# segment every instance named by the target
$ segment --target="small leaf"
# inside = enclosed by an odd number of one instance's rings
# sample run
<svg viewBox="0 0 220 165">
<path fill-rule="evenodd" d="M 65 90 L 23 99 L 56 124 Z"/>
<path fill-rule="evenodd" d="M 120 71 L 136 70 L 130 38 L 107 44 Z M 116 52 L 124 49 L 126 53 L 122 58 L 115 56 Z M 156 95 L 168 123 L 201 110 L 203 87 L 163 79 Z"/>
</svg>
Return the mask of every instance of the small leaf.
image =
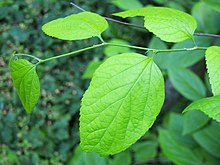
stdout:
<svg viewBox="0 0 220 165">
<path fill-rule="evenodd" d="M 107 22 L 104 18 L 97 14 L 89 12 L 84 12 L 77 14 L 73 14 L 64 18 L 60 18 L 52 21 L 43 25 L 42 30 L 48 35 L 59 39 L 66 40 L 78 40 L 85 39 L 93 37 L 100 37 L 101 33 L 105 31 L 108 27 L 108 23 Z"/>
<path fill-rule="evenodd" d="M 10 70 L 14 86 L 24 107 L 26 111 L 26 112 L 30 113 L 31 112 L 38 101 L 40 94 L 40 84 L 38 76 L 36 72 L 36 65 L 33 64 L 24 59 L 21 59 L 17 60 L 12 60 L 10 63 Z"/>
<path fill-rule="evenodd" d="M 161 72 L 153 62 L 151 58 L 135 53 L 124 53 L 124 54 L 113 56 L 106 60 L 96 71 L 93 76 L 91 83 L 82 100 L 80 112 L 80 130 L 81 146 L 84 151 L 91 152 L 96 152 L 102 155 L 116 154 L 124 150 L 139 139 L 151 127 L 160 111 L 161 108 L 164 101 L 164 80 Z"/>
<path fill-rule="evenodd" d="M 88 66 L 82 77 L 84 79 L 91 79 L 95 71 L 102 63 L 102 61 L 97 61 L 93 60 L 95 61 L 91 61 Z"/>
<path fill-rule="evenodd" d="M 187 69 L 178 67 L 170 67 L 168 70 L 168 74 L 171 82 L 177 91 L 181 93 L 183 96 L 190 100 L 197 100 L 202 98 L 206 96 L 206 90 L 205 86 L 199 77 L 191 71 Z"/>
<path fill-rule="evenodd" d="M 195 110 L 196 111 L 190 111 L 184 114 L 184 118 L 183 131 L 184 136 L 185 134 L 189 134 L 196 131 L 201 128 L 207 124 L 209 120 L 208 116 L 203 113 L 203 112 Z"/>
<path fill-rule="evenodd" d="M 193 134 L 194 139 L 196 140 L 198 144 L 204 148 L 207 152 L 214 156 L 218 158 L 220 158 L 220 154 L 219 156 L 220 150 L 220 140 L 219 142 L 220 136 L 220 130 L 219 123 L 217 124 L 213 124 L 204 128 L 205 129 L 200 130 Z"/>
<path fill-rule="evenodd" d="M 205 57 L 206 59 L 206 63 L 208 71 L 210 81 L 213 94 L 216 95 L 220 95 L 220 47 L 216 46 L 212 46 L 207 49 Z"/>
<path fill-rule="evenodd" d="M 199 100 L 196 101 L 191 104 L 187 107 L 186 108 L 183 112 L 185 112 L 191 110 L 199 110 L 203 112 L 209 116 L 210 117 L 218 121 L 219 123 L 220 121 L 220 96 L 218 95 L 219 96 L 215 96 L 206 98 Z"/>
<path fill-rule="evenodd" d="M 162 7 L 147 7 L 145 8 L 135 9 L 122 12 L 114 14 L 115 16 L 119 16 L 124 18 L 129 17 L 140 16 L 144 16 L 145 24 L 144 26 L 150 31 L 163 40 L 169 42 L 180 42 L 187 39 L 192 38 L 193 38 L 193 34 L 197 26 L 196 20 L 190 15 L 188 14 L 174 9 Z"/>
</svg>

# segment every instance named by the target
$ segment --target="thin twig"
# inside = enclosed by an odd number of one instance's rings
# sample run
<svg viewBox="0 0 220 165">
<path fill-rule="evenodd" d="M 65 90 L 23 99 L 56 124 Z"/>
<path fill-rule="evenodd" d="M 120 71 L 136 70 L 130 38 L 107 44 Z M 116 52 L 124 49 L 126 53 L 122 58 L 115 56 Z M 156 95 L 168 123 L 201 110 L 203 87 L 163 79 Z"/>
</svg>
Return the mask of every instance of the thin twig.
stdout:
<svg viewBox="0 0 220 165">
<path fill-rule="evenodd" d="M 103 16 L 101 16 L 107 20 L 121 24 L 129 26 L 133 26 L 134 27 L 145 29 L 145 27 L 140 25 L 133 24 L 121 21 L 111 18 Z M 72 5 L 81 11 L 85 12 L 88 11 L 84 9 L 75 4 L 76 3 L 70 2 L 71 6 Z"/>
<path fill-rule="evenodd" d="M 81 11 L 85 12 L 87 10 L 85 10 L 74 3 L 72 2 L 69 3 Z"/>
<path fill-rule="evenodd" d="M 211 37 L 220 38 L 220 35 L 214 34 L 200 33 L 194 33 L 195 36 L 200 36 Z"/>
<path fill-rule="evenodd" d="M 137 28 L 146 29 L 144 26 L 133 24 L 122 21 L 121 21 L 111 18 L 103 16 L 105 19 L 110 21 L 125 25 L 130 26 L 136 27 Z M 200 33 L 194 33 L 195 36 L 202 36 L 209 37 L 220 38 L 220 35 L 214 34 Z M 72 5 L 81 11 L 85 12 L 86 10 L 82 8 L 75 4 L 76 3 L 71 2 L 70 4 Z"/>
</svg>

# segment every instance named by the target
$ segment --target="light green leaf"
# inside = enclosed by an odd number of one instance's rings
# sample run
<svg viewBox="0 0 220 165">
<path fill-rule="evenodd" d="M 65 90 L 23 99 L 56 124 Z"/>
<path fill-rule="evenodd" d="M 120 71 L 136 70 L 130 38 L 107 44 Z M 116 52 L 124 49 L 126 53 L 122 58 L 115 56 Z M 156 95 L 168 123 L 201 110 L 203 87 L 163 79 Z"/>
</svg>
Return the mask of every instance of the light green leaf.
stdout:
<svg viewBox="0 0 220 165">
<path fill-rule="evenodd" d="M 190 100 L 197 100 L 202 98 L 206 96 L 206 90 L 205 86 L 199 77 L 191 71 L 185 68 L 175 67 L 170 67 L 168 70 L 168 74 L 171 82 L 177 91 L 183 95 L 185 97 Z"/>
<path fill-rule="evenodd" d="M 199 100 L 196 101 L 189 105 L 184 111 L 185 112 L 191 110 L 199 110 L 203 112 L 209 116 L 210 117 L 218 121 L 219 123 L 220 121 L 220 96 L 218 95 L 219 96 L 215 96 L 206 98 Z"/>
<path fill-rule="evenodd" d="M 106 46 L 104 49 L 104 54 L 108 57 L 110 57 L 114 55 L 119 55 L 117 54 L 132 52 L 132 51 L 131 49 L 127 47 L 115 46 Z M 130 44 L 126 41 L 119 39 L 113 39 L 108 42 L 110 43 L 119 44 L 123 44 L 128 45 Z"/>
<path fill-rule="evenodd" d="M 196 111 L 190 111 L 184 114 L 184 119 L 183 130 L 183 134 L 189 134 L 196 131 L 201 128 L 207 124 L 209 120 L 208 116 L 203 113 L 203 112 L 195 110 Z"/>
<path fill-rule="evenodd" d="M 188 14 L 174 9 L 162 7 L 145 7 L 147 8 L 142 8 L 138 9 L 130 10 L 114 14 L 115 16 L 119 16 L 124 18 L 129 17 L 140 16 L 144 16 L 145 21 L 145 25 L 144 26 L 150 31 L 163 40 L 169 42 L 180 42 L 187 39 L 192 38 L 193 38 L 193 34 L 197 26 L 196 20 L 190 15 Z"/>
<path fill-rule="evenodd" d="M 80 130 L 81 146 L 84 151 L 91 152 L 96 152 L 102 155 L 116 154 L 124 150 L 139 139 L 151 127 L 160 111 L 161 108 L 164 101 L 164 80 L 161 72 L 153 62 L 151 58 L 135 53 L 124 53 L 124 54 L 113 56 L 106 60 L 96 71 L 93 76 L 91 83 L 82 100 L 80 112 Z"/>
<path fill-rule="evenodd" d="M 202 146 L 207 152 L 214 156 L 218 158 L 220 158 L 220 139 L 220 130 L 219 123 L 217 124 L 213 124 L 204 128 L 205 129 L 200 130 L 193 134 L 194 139 L 198 142 L 198 144 Z"/>
<path fill-rule="evenodd" d="M 203 2 L 204 2 L 209 6 L 215 10 L 219 12 L 220 12 L 220 1 L 216 0 L 203 0 Z"/>
<path fill-rule="evenodd" d="M 110 4 L 111 3 L 115 5 L 121 9 L 124 10 L 128 10 L 138 8 L 144 7 L 143 6 L 140 2 L 139 0 L 128 0 L 130 1 L 126 0 L 111 0 Z"/>
<path fill-rule="evenodd" d="M 40 84 L 38 76 L 36 72 L 36 65 L 33 64 L 24 59 L 20 59 L 18 60 L 12 60 L 10 63 L 10 69 L 11 75 L 13 82 L 14 86 L 25 109 L 29 114 L 31 112 L 38 101 L 40 94 Z"/>
<path fill-rule="evenodd" d="M 220 95 L 220 47 L 216 46 L 212 46 L 207 49 L 205 57 L 206 59 L 206 63 L 208 71 L 210 81 L 213 94 L 216 95 Z"/>
<path fill-rule="evenodd" d="M 163 152 L 169 159 L 177 165 L 201 165 L 203 164 L 202 160 L 203 159 L 193 152 L 193 149 L 180 144 L 171 136 L 169 131 L 163 129 L 159 129 L 159 142 Z"/>
<path fill-rule="evenodd" d="M 108 24 L 106 20 L 101 16 L 97 14 L 89 12 L 82 12 L 78 14 L 73 14 L 64 18 L 60 18 L 52 21 L 43 25 L 42 30 L 48 35 L 59 39 L 66 40 L 78 40 L 85 39 L 93 37 L 100 37 L 101 33 L 105 31 L 108 27 Z"/>
<path fill-rule="evenodd" d="M 88 66 L 82 77 L 84 79 L 91 79 L 95 71 L 102 63 L 102 61 L 97 61 L 93 60 L 95 61 L 91 61 Z"/>
</svg>

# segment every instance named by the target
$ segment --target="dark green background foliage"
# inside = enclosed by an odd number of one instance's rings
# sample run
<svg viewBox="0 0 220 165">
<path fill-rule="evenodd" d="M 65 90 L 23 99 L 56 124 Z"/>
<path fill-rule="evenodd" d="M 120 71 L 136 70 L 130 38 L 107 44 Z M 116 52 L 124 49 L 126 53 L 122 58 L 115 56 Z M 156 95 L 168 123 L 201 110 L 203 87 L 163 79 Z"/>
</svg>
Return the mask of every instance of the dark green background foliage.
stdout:
<svg viewBox="0 0 220 165">
<path fill-rule="evenodd" d="M 41 81 L 41 99 L 32 114 L 27 114 L 24 110 L 19 99 L 12 86 L 12 82 L 9 74 L 8 63 L 13 52 L 33 54 L 38 57 L 44 58 L 75 50 L 99 43 L 98 39 L 93 39 L 78 41 L 63 41 L 46 36 L 41 30 L 41 26 L 45 23 L 56 18 L 79 12 L 79 10 L 70 5 L 69 1 L 19 0 L 2 0 L 0 4 L 0 85 L 0 164 L 20 164 L 24 165 L 47 164 L 57 165 L 62 164 L 82 164 L 97 165 L 108 164 L 112 165 L 123 164 L 153 164 L 162 165 L 174 163 L 180 165 L 197 165 L 201 164 L 218 165 L 220 160 L 219 125 L 200 112 L 195 111 L 181 114 L 182 110 L 189 104 L 191 100 L 196 100 L 211 94 L 209 84 L 204 66 L 203 52 L 193 54 L 195 58 L 191 59 L 188 54 L 181 54 L 178 58 L 173 54 L 158 55 L 156 61 L 163 71 L 166 81 L 166 101 L 161 113 L 151 130 L 135 144 L 126 151 L 111 157 L 101 157 L 94 153 L 83 153 L 78 146 L 79 140 L 79 114 L 80 100 L 89 83 L 90 74 L 102 62 L 97 62 L 115 54 L 133 50 L 112 48 L 98 49 L 86 52 L 76 57 L 63 58 L 56 61 L 52 61 L 39 66 L 37 70 Z M 146 0 L 140 1 L 130 0 L 129 5 L 124 5 L 129 1 L 121 0 L 115 0 L 114 2 L 93 0 L 88 1 L 78 0 L 73 1 L 86 10 L 93 11 L 99 14 L 111 17 L 111 14 L 119 11 L 147 5 L 165 6 L 175 8 L 192 14 L 198 20 L 198 32 L 218 33 L 220 29 L 218 23 L 220 19 L 220 13 L 214 8 L 208 6 L 198 0 Z M 132 45 L 163 49 L 174 47 L 191 47 L 192 43 L 187 41 L 179 45 L 173 45 L 165 43 L 154 37 L 143 29 L 134 28 L 109 22 L 110 28 L 104 33 L 103 38 L 109 41 L 114 38 L 113 42 L 127 42 Z M 219 39 L 198 38 L 198 44 L 202 46 L 219 45 Z M 195 79 L 195 75 L 187 77 L 186 81 L 180 81 L 189 72 L 186 67 L 194 71 L 202 80 Z M 125 20 L 142 26 L 143 21 L 137 18 Z M 181 70 L 180 74 L 174 73 L 177 66 Z M 82 76 L 90 61 L 90 69 Z M 170 68 L 170 64 L 175 64 Z"/>
</svg>

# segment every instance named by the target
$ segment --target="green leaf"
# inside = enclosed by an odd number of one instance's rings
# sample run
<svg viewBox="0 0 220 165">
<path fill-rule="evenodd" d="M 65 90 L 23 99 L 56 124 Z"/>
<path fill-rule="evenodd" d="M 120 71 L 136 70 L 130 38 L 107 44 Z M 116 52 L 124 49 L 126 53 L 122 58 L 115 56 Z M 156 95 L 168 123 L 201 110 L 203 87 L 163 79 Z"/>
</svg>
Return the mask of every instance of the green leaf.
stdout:
<svg viewBox="0 0 220 165">
<path fill-rule="evenodd" d="M 87 153 L 83 152 L 81 148 L 79 147 L 81 146 L 77 146 L 76 148 L 73 156 L 70 160 L 68 164 L 71 165 L 100 165 L 98 164 L 103 165 L 107 165 L 107 161 L 106 157 L 101 157 L 96 153 Z"/>
<path fill-rule="evenodd" d="M 119 55 L 117 54 L 132 52 L 132 51 L 131 49 L 127 47 L 115 46 L 106 46 L 104 49 L 104 54 L 108 57 L 110 57 L 114 55 Z M 119 44 L 123 44 L 128 45 L 130 44 L 126 41 L 119 39 L 113 39 L 108 42 L 110 43 Z"/>
<path fill-rule="evenodd" d="M 82 79 L 91 79 L 95 71 L 102 63 L 102 61 L 91 61 L 88 66 L 82 77 L 84 78 Z"/>
<path fill-rule="evenodd" d="M 203 112 L 209 116 L 210 117 L 218 121 L 219 123 L 220 121 L 220 96 L 218 95 L 219 96 L 215 96 L 206 98 L 199 100 L 196 101 L 191 104 L 187 107 L 186 108 L 184 111 L 185 112 L 191 110 L 199 110 Z"/>
<path fill-rule="evenodd" d="M 114 156 L 114 159 L 108 159 L 108 165 L 123 165 L 121 164 L 126 165 L 130 165 L 131 163 L 131 157 L 132 157 L 130 153 L 127 151 L 120 153 Z"/>
<path fill-rule="evenodd" d="M 209 153 L 214 156 L 218 158 L 220 158 L 220 154 L 219 156 L 220 150 L 220 140 L 219 142 L 220 136 L 220 130 L 219 123 L 217 124 L 213 124 L 209 126 L 208 126 L 201 130 L 193 134 L 194 139 Z"/>
<path fill-rule="evenodd" d="M 78 14 L 73 14 L 64 18 L 60 18 L 52 21 L 43 25 L 42 30 L 48 35 L 59 39 L 66 40 L 78 40 L 85 39 L 93 37 L 100 37 L 101 33 L 105 31 L 108 27 L 108 24 L 106 20 L 101 16 L 97 14 L 89 12 L 82 12 Z"/>
<path fill-rule="evenodd" d="M 102 155 L 116 154 L 124 150 L 139 139 L 151 127 L 160 111 L 161 108 L 164 101 L 164 80 L 161 72 L 153 62 L 151 58 L 135 53 L 124 53 L 124 54 L 113 56 L 106 60 L 96 71 L 90 85 L 83 98 L 80 111 L 80 128 L 81 146 L 84 151 L 92 152 L 94 151 Z"/>
<path fill-rule="evenodd" d="M 114 14 L 115 16 L 119 16 L 124 18 L 129 17 L 140 16 L 144 16 L 145 21 L 145 25 L 144 26 L 150 31 L 163 40 L 169 42 L 180 42 L 187 39 L 192 38 L 193 38 L 193 34 L 197 26 L 196 20 L 190 15 L 188 14 L 174 9 L 162 7 L 145 7 L 147 8 L 142 8 L 138 9 L 130 10 Z"/>
<path fill-rule="evenodd" d="M 201 31 L 205 33 L 209 33 L 216 34 L 218 32 L 220 24 L 219 21 L 215 21 L 219 19 L 220 15 L 220 13 L 217 12 L 212 9 L 211 7 L 207 6 L 207 4 L 203 2 L 199 2 L 194 5 L 192 9 L 192 15 L 194 16 L 198 23 L 198 26 L 197 31 Z M 210 26 L 207 26 L 208 25 Z"/>
<path fill-rule="evenodd" d="M 183 120 L 183 116 L 180 114 L 174 113 L 170 113 L 169 115 L 169 119 L 168 123 L 167 128 L 169 132 L 170 136 L 172 136 L 173 139 L 179 144 L 187 147 L 191 147 L 192 148 L 196 146 L 196 144 L 194 140 L 191 136 L 185 135 L 183 135 L 183 123 L 184 125 Z"/>
<path fill-rule="evenodd" d="M 195 110 L 196 111 L 190 111 L 184 114 L 184 119 L 183 130 L 183 134 L 189 134 L 196 131 L 201 128 L 207 124 L 209 120 L 208 116 L 203 113 L 203 112 Z"/>
<path fill-rule="evenodd" d="M 183 95 L 185 97 L 190 100 L 197 100 L 202 98 L 206 96 L 206 90 L 205 86 L 199 77 L 191 71 L 185 68 L 175 67 L 170 67 L 168 70 L 168 74 L 171 82 L 177 91 Z"/>
<path fill-rule="evenodd" d="M 220 47 L 216 46 L 212 46 L 207 49 L 205 57 L 206 59 L 206 63 L 208 71 L 210 81 L 213 94 L 216 95 L 220 95 Z"/>
<path fill-rule="evenodd" d="M 157 156 L 157 151 L 158 143 L 155 141 L 147 141 L 145 142 L 135 143 L 132 147 L 133 152 L 134 150 L 134 156 L 135 162 L 136 164 L 141 163 L 143 163 L 153 159 Z"/>
<path fill-rule="evenodd" d="M 24 59 L 21 59 L 17 60 L 12 60 L 10 63 L 10 70 L 14 86 L 25 109 L 29 114 L 33 109 L 36 104 L 37 104 L 40 94 L 40 84 L 38 76 L 36 72 L 36 65 L 33 64 Z"/>
<path fill-rule="evenodd" d="M 201 165 L 203 164 L 202 159 L 201 157 L 198 157 L 198 155 L 194 153 L 192 148 L 187 147 L 183 145 L 181 145 L 175 141 L 172 136 L 171 136 L 169 131 L 163 129 L 159 129 L 159 142 L 163 152 L 169 159 L 177 165 Z"/>
<path fill-rule="evenodd" d="M 203 0 L 203 2 L 204 2 L 209 6 L 215 10 L 219 12 L 220 12 L 220 1 L 216 0 Z"/>
<path fill-rule="evenodd" d="M 110 4 L 111 3 L 115 5 L 121 9 L 124 10 L 128 10 L 138 8 L 144 7 L 143 6 L 140 2 L 139 0 L 128 0 L 130 1 L 126 0 L 111 0 Z"/>
</svg>

